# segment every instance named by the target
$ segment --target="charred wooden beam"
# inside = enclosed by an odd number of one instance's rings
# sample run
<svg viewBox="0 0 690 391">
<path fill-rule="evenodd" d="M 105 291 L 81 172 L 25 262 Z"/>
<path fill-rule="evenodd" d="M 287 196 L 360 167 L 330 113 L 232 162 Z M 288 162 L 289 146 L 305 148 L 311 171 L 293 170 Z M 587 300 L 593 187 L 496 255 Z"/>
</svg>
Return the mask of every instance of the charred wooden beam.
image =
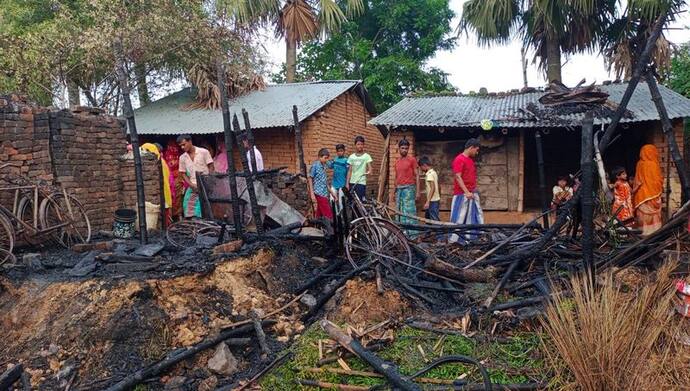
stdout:
<svg viewBox="0 0 690 391">
<path fill-rule="evenodd" d="M 549 209 L 549 199 L 547 195 L 546 188 L 546 184 L 544 166 L 543 149 L 541 135 L 541 131 L 535 131 L 535 139 L 537 159 L 539 180 L 539 188 L 541 196 L 542 206 L 542 212 L 547 212 Z M 549 229 L 549 220 L 548 213 L 543 213 L 543 224 L 544 228 Z"/>
<path fill-rule="evenodd" d="M 611 118 L 611 122 L 599 142 L 599 151 L 603 154 L 609 145 L 615 133 L 617 127 L 622 117 L 627 110 L 627 106 L 643 74 L 646 70 L 658 39 L 662 32 L 663 26 L 667 19 L 668 15 L 662 13 L 658 18 L 642 52 L 639 57 L 632 74 L 625 92 L 614 114 Z"/>
<path fill-rule="evenodd" d="M 672 124 L 662 97 L 658 87 L 656 79 L 651 70 L 648 70 L 645 76 L 650 93 L 659 115 L 662 124 L 662 128 L 671 156 L 673 160 L 680 179 L 682 190 L 682 198 L 684 202 L 690 199 L 690 174 L 686 168 L 675 137 Z M 667 178 L 670 178 L 670 172 L 666 172 Z"/>
<path fill-rule="evenodd" d="M 24 371 L 22 364 L 17 364 L 10 368 L 0 375 L 0 391 L 10 390 L 11 386 L 20 379 Z"/>
<path fill-rule="evenodd" d="M 224 341 L 230 345 L 239 346 L 246 346 L 251 341 L 247 338 L 234 338 L 240 335 L 248 334 L 254 331 L 254 326 L 251 324 L 222 332 L 214 337 L 205 340 L 188 348 L 179 351 L 175 351 L 164 359 L 147 367 L 143 368 L 124 378 L 117 383 L 108 388 L 107 391 L 123 391 L 128 390 L 147 379 L 159 375 L 176 364 L 218 344 Z M 266 320 L 262 322 L 262 326 L 270 326 L 277 322 L 270 320 Z"/>
<path fill-rule="evenodd" d="M 136 188 L 137 196 L 140 237 L 141 244 L 146 244 L 148 240 L 148 235 L 146 223 L 145 196 L 144 190 L 143 169 L 141 157 L 139 141 L 133 107 L 131 102 L 129 81 L 126 66 L 126 61 L 121 40 L 115 40 L 114 48 L 117 61 L 116 72 L 120 90 L 122 95 L 124 116 L 126 117 L 134 159 Z"/>
<path fill-rule="evenodd" d="M 593 285 L 596 272 L 596 268 L 594 260 L 594 245 L 593 241 L 594 227 L 593 216 L 594 214 L 593 185 L 594 180 L 593 175 L 593 113 L 588 111 L 582 124 L 581 155 L 581 169 L 582 175 L 581 190 L 582 188 L 581 203 L 583 232 L 582 239 L 582 251 L 583 263 L 589 277 L 589 282 Z"/>
<path fill-rule="evenodd" d="M 297 153 L 297 157 L 299 166 L 300 173 L 305 179 L 307 176 L 307 169 L 304 156 L 303 142 L 301 129 L 300 124 L 298 117 L 298 109 L 296 105 L 293 105 L 292 112 L 295 135 L 295 145 Z"/>
<path fill-rule="evenodd" d="M 232 130 L 232 125 L 229 110 L 229 106 L 226 87 L 226 75 L 225 68 L 222 62 L 218 61 L 217 65 L 218 85 L 221 96 L 221 105 L 223 120 L 224 138 L 226 149 L 226 153 L 228 165 L 228 180 L 232 205 L 233 218 L 233 222 L 235 229 L 235 234 L 238 238 L 242 238 L 243 229 L 242 228 L 242 217 L 240 214 L 240 202 L 236 179 L 236 172 L 233 154 L 235 139 L 235 134 Z"/>
<path fill-rule="evenodd" d="M 505 272 L 501 279 L 492 292 L 482 305 L 486 308 L 489 308 L 496 297 L 509 281 L 517 267 L 521 264 L 522 260 L 518 259 L 511 263 L 507 270 Z"/>
<path fill-rule="evenodd" d="M 381 374 L 394 386 L 404 391 L 421 391 L 420 387 L 414 383 L 402 377 L 394 365 L 383 360 L 363 347 L 360 342 L 348 335 L 335 324 L 325 319 L 320 322 L 321 326 L 328 335 L 342 346 L 352 353 L 356 355 L 361 359 L 369 364 L 376 372 Z"/>
<path fill-rule="evenodd" d="M 241 159 L 246 177 L 246 185 L 250 200 L 251 211 L 255 222 L 257 233 L 260 237 L 263 233 L 263 225 L 256 195 L 254 184 L 254 174 L 257 172 L 251 170 L 246 156 L 246 152 L 242 143 L 238 137 L 237 143 L 240 154 L 240 159 Z M 238 119 L 235 114 L 233 117 L 233 128 L 236 134 L 241 131 Z M 253 151 L 253 144 L 250 149 Z"/>
</svg>

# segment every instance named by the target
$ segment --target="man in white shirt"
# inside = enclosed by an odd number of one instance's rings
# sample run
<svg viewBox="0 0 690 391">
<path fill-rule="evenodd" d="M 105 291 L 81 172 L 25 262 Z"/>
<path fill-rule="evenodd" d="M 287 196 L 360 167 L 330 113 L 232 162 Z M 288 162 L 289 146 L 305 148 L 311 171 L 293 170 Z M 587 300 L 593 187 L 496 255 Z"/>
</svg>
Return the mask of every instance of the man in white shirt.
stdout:
<svg viewBox="0 0 690 391">
<path fill-rule="evenodd" d="M 209 151 L 203 148 L 194 146 L 190 135 L 183 135 L 178 137 L 177 141 L 180 147 L 184 152 L 179 160 L 179 171 L 182 173 L 184 182 L 188 185 L 183 202 L 183 209 L 184 217 L 201 217 L 201 208 L 198 193 L 196 173 L 198 172 L 203 175 L 209 174 L 214 172 L 214 167 L 213 160 Z"/>
<path fill-rule="evenodd" d="M 257 172 L 264 171 L 264 164 L 262 154 L 254 144 L 253 148 L 255 156 L 256 166 Z M 252 164 L 251 156 L 250 143 L 247 137 L 245 137 L 242 139 L 244 147 L 246 151 L 246 156 L 250 172 L 253 171 Z"/>
</svg>

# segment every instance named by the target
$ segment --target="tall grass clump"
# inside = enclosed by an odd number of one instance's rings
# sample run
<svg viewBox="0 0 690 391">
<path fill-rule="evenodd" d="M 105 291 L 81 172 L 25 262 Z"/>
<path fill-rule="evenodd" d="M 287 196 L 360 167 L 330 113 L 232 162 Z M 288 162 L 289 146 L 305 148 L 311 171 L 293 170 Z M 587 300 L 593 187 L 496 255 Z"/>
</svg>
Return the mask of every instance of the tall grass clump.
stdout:
<svg viewBox="0 0 690 391">
<path fill-rule="evenodd" d="M 596 287 L 592 288 L 585 276 L 573 277 L 564 291 L 569 293 L 557 295 L 547 309 L 542 321 L 547 337 L 542 340 L 550 367 L 555 373 L 559 388 L 586 390 L 641 390 L 678 389 L 689 386 L 690 374 L 687 357 L 688 347 L 678 343 L 681 330 L 686 321 L 675 316 L 673 309 L 675 291 L 671 275 L 674 265 L 669 263 L 660 268 L 654 276 L 631 287 L 622 288 L 611 273 L 601 276 Z"/>
</svg>

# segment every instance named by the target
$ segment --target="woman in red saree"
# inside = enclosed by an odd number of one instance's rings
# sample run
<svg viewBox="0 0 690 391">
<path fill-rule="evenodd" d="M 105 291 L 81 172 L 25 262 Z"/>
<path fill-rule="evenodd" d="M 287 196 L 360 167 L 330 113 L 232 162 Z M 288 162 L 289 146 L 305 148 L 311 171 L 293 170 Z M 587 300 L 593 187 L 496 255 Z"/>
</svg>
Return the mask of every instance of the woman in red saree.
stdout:
<svg viewBox="0 0 690 391">
<path fill-rule="evenodd" d="M 640 159 L 637 164 L 633 189 L 633 202 L 636 218 L 638 225 L 642 230 L 642 235 L 647 236 L 659 229 L 662 224 L 662 206 L 661 197 L 663 190 L 663 175 L 661 169 L 658 150 L 654 145 L 648 144 L 642 147 L 640 151 Z"/>
<path fill-rule="evenodd" d="M 179 158 L 181 154 L 181 150 L 174 140 L 170 140 L 167 145 L 163 153 L 163 157 L 168 164 L 172 178 L 170 181 L 172 200 L 172 219 L 176 220 L 182 216 L 182 198 L 184 194 L 183 180 L 178 171 L 179 163 Z"/>
</svg>

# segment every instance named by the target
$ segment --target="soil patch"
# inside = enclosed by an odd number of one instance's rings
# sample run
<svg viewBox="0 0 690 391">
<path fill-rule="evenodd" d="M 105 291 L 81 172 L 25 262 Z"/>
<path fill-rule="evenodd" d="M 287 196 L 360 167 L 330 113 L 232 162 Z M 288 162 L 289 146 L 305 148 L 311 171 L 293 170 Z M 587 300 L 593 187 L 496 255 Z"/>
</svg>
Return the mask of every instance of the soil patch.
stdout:
<svg viewBox="0 0 690 391">
<path fill-rule="evenodd" d="M 334 299 L 337 303 L 335 307 L 328 317 L 333 319 L 338 322 L 346 323 L 356 326 L 363 326 L 375 324 L 387 320 L 402 320 L 411 307 L 410 303 L 396 291 L 391 289 L 386 289 L 382 295 L 378 293 L 375 281 L 367 281 L 357 278 L 347 282 L 339 296 Z"/>
</svg>

